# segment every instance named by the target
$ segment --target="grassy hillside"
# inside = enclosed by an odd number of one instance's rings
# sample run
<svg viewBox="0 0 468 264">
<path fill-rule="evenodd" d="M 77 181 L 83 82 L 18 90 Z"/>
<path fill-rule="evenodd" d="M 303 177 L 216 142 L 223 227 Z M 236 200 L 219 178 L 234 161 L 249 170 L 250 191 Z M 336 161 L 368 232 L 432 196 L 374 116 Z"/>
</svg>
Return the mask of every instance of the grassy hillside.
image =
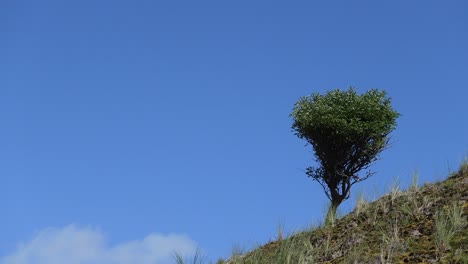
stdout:
<svg viewBox="0 0 468 264">
<path fill-rule="evenodd" d="M 416 183 L 407 190 L 402 191 L 397 187 L 393 187 L 390 192 L 379 199 L 370 203 L 363 199 L 359 201 L 352 212 L 338 220 L 331 226 L 324 226 L 300 232 L 283 239 L 280 235 L 277 240 L 266 244 L 244 254 L 235 254 L 228 261 L 219 260 L 216 264 L 267 263 L 416 263 L 468 263 L 468 227 L 467 223 L 468 209 L 468 163 L 466 159 L 457 172 L 450 175 L 445 181 L 431 184 L 426 184 L 420 188 Z M 191 261 L 188 263 L 202 263 Z M 179 263 L 184 263 L 180 258 Z"/>
</svg>

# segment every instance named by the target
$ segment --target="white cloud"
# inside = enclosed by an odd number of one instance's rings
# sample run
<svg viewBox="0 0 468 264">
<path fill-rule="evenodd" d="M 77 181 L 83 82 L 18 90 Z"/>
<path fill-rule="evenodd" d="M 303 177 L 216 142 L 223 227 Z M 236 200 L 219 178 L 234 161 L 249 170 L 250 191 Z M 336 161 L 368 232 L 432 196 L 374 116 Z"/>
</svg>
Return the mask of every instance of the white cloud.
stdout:
<svg viewBox="0 0 468 264">
<path fill-rule="evenodd" d="M 20 244 L 15 252 L 7 256 L 0 258 L 0 264 L 115 264 L 160 264 L 173 263 L 172 256 L 173 252 L 189 255 L 194 253 L 197 246 L 195 242 L 186 236 L 174 234 L 165 235 L 155 234 L 151 234 L 140 240 L 126 242 L 111 246 L 107 244 L 103 233 L 96 229 L 90 228 L 81 228 L 71 225 L 60 229 L 56 228 L 48 228 L 39 232 L 33 239 L 26 243 Z"/>
</svg>

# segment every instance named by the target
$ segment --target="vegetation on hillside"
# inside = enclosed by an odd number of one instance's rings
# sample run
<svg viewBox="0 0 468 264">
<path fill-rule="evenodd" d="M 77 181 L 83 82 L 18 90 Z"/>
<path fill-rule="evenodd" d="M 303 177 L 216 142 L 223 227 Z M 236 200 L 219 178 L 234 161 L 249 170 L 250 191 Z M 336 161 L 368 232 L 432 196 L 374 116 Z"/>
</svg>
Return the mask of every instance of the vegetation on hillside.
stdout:
<svg viewBox="0 0 468 264">
<path fill-rule="evenodd" d="M 467 224 L 468 208 L 468 161 L 466 158 L 456 173 L 452 173 L 445 181 L 419 186 L 415 177 L 413 185 L 403 192 L 398 185 L 393 186 L 389 192 L 377 200 L 371 201 L 361 198 L 352 212 L 338 220 L 332 225 L 320 226 L 311 230 L 304 230 L 284 238 L 280 231 L 277 240 L 258 247 L 248 252 L 237 252 L 228 260 L 218 260 L 217 264 L 292 263 L 424 263 L 468 263 L 468 228 Z M 176 263 L 207 263 L 204 258 L 198 257 L 185 261 L 180 256 Z"/>
</svg>

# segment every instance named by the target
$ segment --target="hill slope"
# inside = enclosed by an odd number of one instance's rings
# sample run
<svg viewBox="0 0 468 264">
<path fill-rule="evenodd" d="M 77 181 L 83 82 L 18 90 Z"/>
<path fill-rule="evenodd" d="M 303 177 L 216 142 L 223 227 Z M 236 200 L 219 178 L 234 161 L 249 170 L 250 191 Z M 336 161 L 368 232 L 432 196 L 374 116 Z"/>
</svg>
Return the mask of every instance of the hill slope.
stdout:
<svg viewBox="0 0 468 264">
<path fill-rule="evenodd" d="M 285 239 L 279 239 L 262 246 L 244 255 L 234 256 L 228 261 L 218 261 L 218 263 L 377 263 L 468 263 L 468 229 L 467 225 L 468 205 L 468 164 L 465 160 L 458 172 L 451 175 L 443 182 L 427 184 L 421 187 L 413 186 L 404 192 L 394 187 L 390 193 L 371 203 L 360 201 L 353 212 L 336 221 L 333 226 L 319 228 L 299 233 Z"/>
</svg>

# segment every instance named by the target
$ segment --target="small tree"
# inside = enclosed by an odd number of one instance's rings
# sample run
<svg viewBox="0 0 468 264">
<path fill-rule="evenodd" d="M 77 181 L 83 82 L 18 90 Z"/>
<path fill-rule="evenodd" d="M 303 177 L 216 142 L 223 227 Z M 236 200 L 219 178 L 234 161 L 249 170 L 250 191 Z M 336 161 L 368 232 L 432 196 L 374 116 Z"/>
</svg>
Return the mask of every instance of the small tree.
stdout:
<svg viewBox="0 0 468 264">
<path fill-rule="evenodd" d="M 294 106 L 292 114 L 294 121 L 292 128 L 298 137 L 307 141 L 313 148 L 316 160 L 321 164 L 317 167 L 308 167 L 305 174 L 320 183 L 331 203 L 327 216 L 327 222 L 334 220 L 338 206 L 345 200 L 349 198 L 351 186 L 370 177 L 373 173 L 368 170 L 364 176 L 359 176 L 358 172 L 369 167 L 371 163 L 377 160 L 379 153 L 389 145 L 389 133 L 396 128 L 396 119 L 401 115 L 392 109 L 390 98 L 386 98 L 386 92 L 373 89 L 361 95 L 357 94 L 355 89 L 351 87 L 347 91 L 333 90 L 323 95 L 316 93 L 299 99 Z"/>
</svg>

